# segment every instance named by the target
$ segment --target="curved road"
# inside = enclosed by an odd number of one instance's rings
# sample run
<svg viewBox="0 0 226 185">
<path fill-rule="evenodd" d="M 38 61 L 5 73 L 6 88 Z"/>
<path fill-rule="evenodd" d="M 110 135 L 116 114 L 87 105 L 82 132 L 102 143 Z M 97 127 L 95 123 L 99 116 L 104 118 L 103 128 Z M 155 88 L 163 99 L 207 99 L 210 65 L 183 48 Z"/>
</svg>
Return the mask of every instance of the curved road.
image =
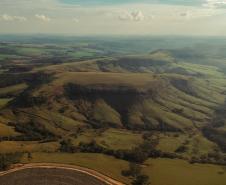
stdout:
<svg viewBox="0 0 226 185">
<path fill-rule="evenodd" d="M 97 171 L 82 167 L 73 165 L 56 164 L 50 163 L 30 163 L 32 164 L 17 165 L 16 167 L 9 170 L 8 171 L 0 172 L 0 177 L 2 177 L 5 175 L 11 174 L 12 173 L 17 172 L 28 169 L 53 169 L 68 170 L 82 173 L 83 174 L 93 177 L 106 184 L 107 185 L 126 185 L 122 183 L 109 177 L 102 174 L 98 172 Z"/>
</svg>

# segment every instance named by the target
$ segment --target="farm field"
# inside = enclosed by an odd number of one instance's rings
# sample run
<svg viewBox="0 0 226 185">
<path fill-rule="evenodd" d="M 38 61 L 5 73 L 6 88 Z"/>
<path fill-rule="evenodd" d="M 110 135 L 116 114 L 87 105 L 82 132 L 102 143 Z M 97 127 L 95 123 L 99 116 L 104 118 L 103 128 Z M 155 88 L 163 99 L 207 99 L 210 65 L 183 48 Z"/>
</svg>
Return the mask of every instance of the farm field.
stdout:
<svg viewBox="0 0 226 185">
<path fill-rule="evenodd" d="M 54 185 L 58 185 L 59 183 L 67 185 L 88 185 L 86 184 L 95 185 L 105 185 L 107 184 L 89 175 L 80 172 L 76 172 L 71 170 L 61 169 L 55 169 L 35 168 L 33 169 L 26 169 L 9 174 L 3 175 L 5 176 L 0 177 L 1 182 L 5 185 L 12 185 L 10 184 L 19 185 L 29 185 L 31 184 L 36 185 L 49 184 Z"/>
</svg>

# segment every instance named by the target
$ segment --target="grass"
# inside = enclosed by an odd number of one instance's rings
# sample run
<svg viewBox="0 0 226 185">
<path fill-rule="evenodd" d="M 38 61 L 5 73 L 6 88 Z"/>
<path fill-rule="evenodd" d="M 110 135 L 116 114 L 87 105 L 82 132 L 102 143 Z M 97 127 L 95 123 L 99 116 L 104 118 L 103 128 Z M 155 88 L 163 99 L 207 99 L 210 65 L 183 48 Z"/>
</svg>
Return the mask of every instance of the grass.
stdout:
<svg viewBox="0 0 226 185">
<path fill-rule="evenodd" d="M 76 51 L 78 52 L 69 53 L 68 57 L 69 55 L 69 57 L 78 58 L 87 57 L 91 57 L 95 56 L 95 53 L 90 52 L 86 51 Z"/>
<path fill-rule="evenodd" d="M 119 113 L 117 112 L 111 107 L 102 100 L 98 100 L 100 101 L 96 101 L 93 110 L 93 118 L 98 121 L 101 123 L 99 124 L 104 124 L 109 123 L 113 124 L 117 126 L 122 126 L 121 119 L 121 117 Z"/>
<path fill-rule="evenodd" d="M 164 152 L 174 153 L 178 148 L 185 145 L 188 149 L 181 156 L 188 158 L 202 156 L 216 151 L 217 146 L 203 137 L 200 130 L 210 122 L 216 108 L 221 106 L 225 100 L 226 83 L 224 74 L 216 67 L 186 63 L 178 61 L 176 63 L 171 55 L 160 51 L 150 56 L 132 56 L 123 58 L 118 65 L 117 60 L 109 57 L 81 62 L 71 62 L 55 65 L 36 67 L 34 71 L 39 70 L 55 74 L 53 81 L 34 90 L 32 95 L 37 96 L 43 95 L 49 100 L 39 108 L 29 108 L 25 110 L 33 114 L 18 113 L 14 118 L 25 122 L 31 120 L 35 121 L 60 138 L 70 138 L 76 146 L 80 142 L 89 142 L 94 140 L 100 145 L 107 148 L 116 150 L 123 149 L 131 149 L 143 143 L 142 133 L 121 128 L 123 124 L 121 120 L 128 120 L 128 126 L 136 124 L 140 126 L 148 124 L 155 126 L 162 123 L 181 129 L 181 133 L 161 133 L 153 131 L 153 135 L 159 139 L 158 149 Z M 121 175 L 121 170 L 128 168 L 128 162 L 100 154 L 85 154 L 77 153 L 73 154 L 57 153 L 59 146 L 57 142 L 42 143 L 27 141 L 5 141 L 0 143 L 0 152 L 32 152 L 33 159 L 29 161 L 25 154 L 21 162 L 52 162 L 81 165 L 95 170 L 127 183 L 130 181 Z M 144 172 L 150 176 L 153 185 L 219 185 L 226 184 L 226 173 L 223 168 L 215 165 L 190 164 L 182 160 L 158 159 L 150 159 L 143 164 Z M 110 101 L 106 101 L 104 96 L 92 101 L 87 98 L 76 101 L 70 100 L 65 96 L 63 86 L 69 83 L 74 83 L 88 88 L 106 88 L 110 93 L 111 88 L 120 92 L 121 86 L 138 90 L 136 94 L 138 98 L 123 107 L 128 113 L 128 119 L 121 119 L 121 115 L 114 108 Z M 44 47 L 24 47 L 16 51 L 22 55 L 33 56 L 48 55 L 51 51 Z M 15 95 L 27 88 L 25 83 L 0 89 L 0 96 Z M 76 58 L 97 56 L 97 51 L 87 50 L 67 51 L 64 47 L 65 55 Z M 89 120 L 101 124 L 110 123 L 120 128 L 100 129 L 96 130 L 89 127 Z M 16 134 L 13 128 L 0 123 L 0 134 L 7 136 Z M 182 75 L 170 73 L 170 69 L 179 68 L 189 73 Z M 10 99 L 0 99 L 0 107 L 5 106 Z M 5 118 L 13 114 L 3 112 Z M 123 104 L 117 99 L 121 107 Z M 82 132 L 77 132 L 79 127 Z M 164 71 L 168 70 L 169 74 Z"/>
<path fill-rule="evenodd" d="M 14 86 L 9 86 L 4 88 L 0 88 L 0 96 L 7 95 L 13 95 L 18 93 L 22 91 L 28 87 L 25 83 L 21 83 L 23 84 L 12 85 Z"/>
<path fill-rule="evenodd" d="M 66 72 L 68 73 L 63 73 L 58 75 L 58 79 L 53 82 L 56 84 L 61 85 L 65 84 L 69 82 L 73 82 L 77 84 L 84 85 L 115 85 L 120 86 L 120 85 L 136 87 L 141 88 L 146 85 L 153 82 L 157 81 L 157 80 L 153 78 L 153 75 L 141 73 L 114 73 L 94 72 Z"/>
<path fill-rule="evenodd" d="M 221 166 L 204 164 L 189 164 L 188 162 L 181 160 L 173 159 L 175 160 L 169 159 L 149 159 L 149 160 L 145 162 L 146 167 L 144 167 L 144 173 L 146 173 L 150 177 L 152 185 L 221 185 L 226 184 L 226 173 L 225 169 Z"/>
<path fill-rule="evenodd" d="M 175 152 L 175 151 L 178 147 L 182 145 L 183 141 L 184 143 L 187 138 L 187 135 L 183 134 L 178 134 L 178 137 L 174 137 L 173 134 L 159 134 L 159 144 L 157 145 L 157 149 L 158 149 L 164 152 L 173 152 L 171 153 Z"/>
<path fill-rule="evenodd" d="M 108 156 L 101 154 L 78 153 L 73 154 L 63 153 L 33 153 L 32 155 L 32 159 L 28 161 L 27 155 L 24 155 L 21 161 L 23 163 L 41 163 L 45 162 L 50 163 L 59 163 L 66 164 L 77 165 L 95 170 L 103 174 L 120 181 L 127 183 L 131 182 L 130 181 L 129 179 L 121 175 L 121 170 L 125 170 L 128 169 L 128 162 L 121 160 Z"/>
<path fill-rule="evenodd" d="M 5 137 L 12 136 L 16 136 L 20 134 L 18 133 L 14 130 L 15 129 L 11 127 L 2 123 L 0 123 L 0 137 L 4 137 L 7 136 Z"/>
<path fill-rule="evenodd" d="M 31 47 L 19 47 L 21 48 L 17 48 L 17 50 L 16 50 L 19 55 L 26 56 L 38 56 L 43 55 L 47 53 L 45 50 L 45 48 Z"/>
<path fill-rule="evenodd" d="M 225 82 L 222 81 L 222 75 L 218 80 L 212 76 L 216 71 L 218 77 L 220 74 L 215 67 L 199 66 L 200 74 L 204 71 L 206 76 L 198 79 L 194 77 L 170 74 L 165 74 L 157 76 L 153 76 L 153 74 L 147 73 L 123 73 L 103 72 L 68 72 L 70 68 L 64 69 L 56 75 L 56 80 L 49 85 L 42 88 L 42 90 L 49 94 L 55 93 L 57 89 L 62 89 L 62 86 L 68 83 L 73 83 L 93 88 L 110 88 L 115 86 L 119 87 L 122 86 L 130 88 L 134 88 L 140 91 L 147 91 L 147 89 L 156 93 L 157 97 L 152 97 L 148 98 L 139 104 L 135 105 L 137 111 L 130 111 L 131 113 L 129 119 L 133 123 L 142 125 L 145 124 L 143 118 L 150 120 L 150 123 L 158 123 L 160 120 L 167 124 L 182 130 L 194 129 L 194 126 L 202 126 L 208 122 L 213 115 L 215 109 L 224 102 L 225 96 L 222 92 L 225 88 Z M 109 105 L 102 103 L 97 103 L 92 107 L 94 107 L 92 116 L 102 124 L 107 122 L 120 124 L 120 115 Z M 178 89 L 166 81 L 170 79 L 182 79 L 188 81 L 188 88 L 191 86 L 197 94 L 193 95 Z M 81 66 L 86 64 L 89 65 L 92 61 L 87 61 L 85 62 L 61 65 L 62 67 L 67 65 L 72 67 L 71 70 L 73 71 L 73 66 Z M 187 66 L 188 65 L 180 64 L 189 70 L 192 64 Z M 182 113 L 175 113 L 174 110 L 182 110 Z M 93 66 L 95 70 L 98 70 L 98 66 Z M 93 60 L 94 64 L 96 61 Z"/>
<path fill-rule="evenodd" d="M 0 142 L 0 153 L 6 153 L 23 152 L 54 152 L 58 150 L 59 146 L 59 145 L 57 142 L 41 143 L 29 141 L 4 141 Z"/>
<path fill-rule="evenodd" d="M 185 63 L 181 63 L 177 65 L 189 71 L 193 72 L 200 73 L 208 77 L 215 77 L 222 78 L 223 76 L 223 74 L 217 70 L 220 68 L 213 66 L 201 65 L 195 64 Z"/>
<path fill-rule="evenodd" d="M 168 99 L 167 101 L 167 99 L 163 97 L 159 97 L 158 99 L 157 97 L 157 102 L 161 105 L 166 107 L 170 110 L 175 110 L 175 109 L 179 110 L 183 110 L 183 112 L 181 112 L 181 115 L 187 118 L 195 120 L 206 121 L 204 120 L 208 118 L 208 116 L 207 115 L 203 113 L 198 111 L 199 110 L 195 110 L 190 107 L 186 107 L 179 104 L 175 101 Z M 198 109 L 197 107 L 196 109 Z"/>
<path fill-rule="evenodd" d="M 117 150 L 120 149 L 131 149 L 137 146 L 143 142 L 142 135 L 143 134 L 134 133 L 130 131 L 122 129 L 115 129 L 112 128 L 108 129 L 102 133 L 98 133 L 97 131 L 93 130 L 88 130 L 80 135 L 75 139 L 73 139 L 75 145 L 77 145 L 81 142 L 89 143 L 90 142 L 93 140 L 94 140 L 100 145 L 106 148 Z"/>
<path fill-rule="evenodd" d="M 15 55 L 17 54 L 13 55 L 0 53 L 0 60 L 13 59 L 17 59 L 21 57 L 17 55 Z"/>
<path fill-rule="evenodd" d="M 132 116 L 133 120 L 137 120 L 140 116 L 140 119 L 142 121 L 144 117 L 147 120 L 153 120 L 158 124 L 160 120 L 168 125 L 184 130 L 182 129 L 187 128 L 191 128 L 193 125 L 192 121 L 179 115 L 180 114 L 176 114 L 167 110 L 167 108 L 156 103 L 149 99 L 145 100 L 144 100 L 142 104 L 138 105 L 135 110 L 135 111 L 139 110 L 141 114 L 136 114 L 136 112 L 132 112 L 130 113 Z M 138 118 L 134 118 L 134 115 L 137 115 Z M 151 124 L 154 122 L 152 121 L 149 123 Z M 141 122 L 141 125 L 143 123 L 144 125 L 144 122 Z"/>
<path fill-rule="evenodd" d="M 84 122 L 77 120 L 71 118 L 57 112 L 58 111 L 51 110 L 47 110 L 47 108 L 43 106 L 42 109 L 37 107 L 35 107 L 31 109 L 24 110 L 17 115 L 17 119 L 22 121 L 29 122 L 28 120 L 32 120 L 35 121 L 41 125 L 42 125 L 49 131 L 54 134 L 58 136 L 63 136 L 68 135 L 71 133 L 76 133 L 78 127 L 82 127 L 84 124 Z"/>
<path fill-rule="evenodd" d="M 96 139 L 99 144 L 104 146 L 105 147 L 116 150 L 121 149 L 131 149 L 137 146 L 143 142 L 142 136 L 141 134 L 133 133 L 129 131 L 125 130 L 112 129 L 108 129 L 98 137 Z"/>
<path fill-rule="evenodd" d="M 58 127 L 68 131 L 76 131 L 76 130 L 78 127 L 83 125 L 85 123 L 83 123 L 79 121 L 77 121 L 65 116 L 58 113 L 48 111 L 50 112 L 47 113 L 46 111 L 45 114 L 43 114 L 43 110 L 41 113 L 40 111 L 40 115 L 45 115 L 46 113 L 49 114 L 44 117 L 50 118 L 50 121 L 58 126 Z"/>
<path fill-rule="evenodd" d="M 195 136 L 194 134 L 188 146 L 189 149 L 187 153 L 187 156 L 196 156 L 207 155 L 209 153 L 213 153 L 214 151 L 217 147 L 218 146 L 214 143 L 210 141 L 204 137 L 200 134 L 196 134 Z M 200 147 L 197 147 L 198 146 Z"/>
<path fill-rule="evenodd" d="M 195 134 L 191 137 L 190 137 L 186 134 L 176 134 L 170 133 L 162 134 L 162 133 L 158 135 L 159 139 L 159 144 L 157 145 L 157 149 L 162 150 L 160 151 L 174 153 L 178 147 L 179 148 L 181 146 L 185 146 L 187 147 L 187 151 L 186 152 L 181 154 L 183 156 L 189 158 L 192 156 L 194 156 L 199 157 L 203 155 L 207 155 L 209 153 L 214 152 L 215 147 L 216 149 L 216 144 L 215 144 L 208 140 L 200 134 L 199 133 Z"/>
<path fill-rule="evenodd" d="M 2 108 L 8 104 L 8 102 L 9 102 L 13 99 L 11 98 L 0 98 L 0 108 Z"/>
</svg>

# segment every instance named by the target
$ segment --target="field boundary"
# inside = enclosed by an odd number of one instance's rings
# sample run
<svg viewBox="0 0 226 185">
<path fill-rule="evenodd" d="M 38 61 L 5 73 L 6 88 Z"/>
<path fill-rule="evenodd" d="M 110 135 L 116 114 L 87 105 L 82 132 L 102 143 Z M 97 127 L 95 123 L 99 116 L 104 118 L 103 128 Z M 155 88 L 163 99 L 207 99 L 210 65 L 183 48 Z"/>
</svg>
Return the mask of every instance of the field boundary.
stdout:
<svg viewBox="0 0 226 185">
<path fill-rule="evenodd" d="M 125 185 L 125 184 L 100 173 L 94 170 L 87 168 L 79 166 L 73 165 L 62 164 L 52 163 L 31 163 L 29 164 L 18 164 L 16 165 L 12 168 L 6 171 L 0 172 L 0 177 L 8 174 L 23 170 L 28 169 L 42 168 L 51 169 L 62 169 L 75 171 L 89 175 L 109 185 Z"/>
</svg>

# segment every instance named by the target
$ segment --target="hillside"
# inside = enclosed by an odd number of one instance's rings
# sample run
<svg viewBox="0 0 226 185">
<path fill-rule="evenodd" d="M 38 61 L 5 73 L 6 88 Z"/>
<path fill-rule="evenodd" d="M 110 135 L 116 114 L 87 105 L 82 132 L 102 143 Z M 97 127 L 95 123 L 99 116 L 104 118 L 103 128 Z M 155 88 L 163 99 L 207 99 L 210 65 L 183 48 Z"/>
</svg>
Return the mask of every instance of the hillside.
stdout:
<svg viewBox="0 0 226 185">
<path fill-rule="evenodd" d="M 158 49 L 145 54 L 121 53 L 109 55 L 105 52 L 91 50 L 89 45 L 79 45 L 79 52 L 83 52 L 84 56 L 73 55 L 67 46 L 55 46 L 50 47 L 37 45 L 33 46 L 24 45 L 23 50 L 9 44 L 4 46 L 16 55 L 16 59 L 8 59 L 8 63 L 2 63 L 0 70 L 0 154 L 19 152 L 25 158 L 26 154 L 37 156 L 59 153 L 89 153 L 93 155 L 101 153 L 115 157 L 114 160 L 122 160 L 141 164 L 150 158 L 172 158 L 176 160 L 185 160 L 191 163 L 203 163 L 226 165 L 226 119 L 225 115 L 226 79 L 224 70 L 223 55 L 220 59 L 212 58 L 219 63 L 210 63 L 210 58 L 204 63 L 207 56 L 203 53 L 194 54 L 194 51 Z M 67 51 L 67 57 L 59 55 L 53 63 L 54 51 Z M 117 172 L 117 178 L 130 182 L 129 178 L 123 176 Z M 191 63 L 191 54 L 198 61 Z M 145 174 L 149 169 L 152 173 L 152 167 L 146 167 Z M 167 163 L 167 159 L 162 160 Z"/>
</svg>

